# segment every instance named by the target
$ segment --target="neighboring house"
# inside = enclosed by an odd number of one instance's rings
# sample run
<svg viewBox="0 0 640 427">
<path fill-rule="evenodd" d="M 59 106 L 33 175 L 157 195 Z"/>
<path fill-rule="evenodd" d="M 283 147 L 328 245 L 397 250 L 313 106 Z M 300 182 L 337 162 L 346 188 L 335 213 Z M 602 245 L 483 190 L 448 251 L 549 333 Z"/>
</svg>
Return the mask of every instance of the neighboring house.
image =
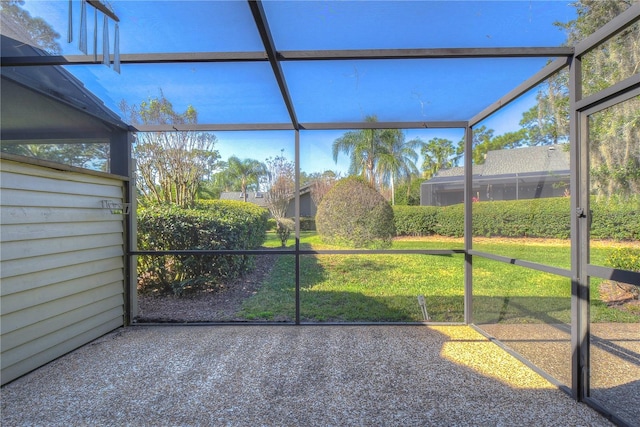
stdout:
<svg viewBox="0 0 640 427">
<path fill-rule="evenodd" d="M 316 207 L 311 196 L 311 185 L 306 185 L 300 188 L 300 217 L 315 217 L 316 211 Z M 247 195 L 247 202 L 253 203 L 259 206 L 267 208 L 265 192 L 249 192 Z M 222 192 L 220 198 L 222 200 L 235 200 L 244 201 L 244 195 L 240 192 Z M 291 197 L 287 210 L 286 217 L 292 218 L 295 217 L 295 199 Z"/>
<path fill-rule="evenodd" d="M 311 196 L 311 184 L 307 184 L 300 188 L 300 217 L 315 217 L 317 210 L 317 208 Z M 292 198 L 289 203 L 286 216 L 291 218 L 295 218 L 295 200 L 296 199 Z"/>
<path fill-rule="evenodd" d="M 247 194 L 246 201 L 257 205 L 261 207 L 267 208 L 265 194 L 264 192 L 248 192 Z M 220 200 L 230 200 L 245 201 L 244 193 L 237 191 L 239 192 L 222 192 L 220 196 Z"/>
<path fill-rule="evenodd" d="M 564 196 L 569 189 L 569 154 L 566 144 L 529 147 L 515 149 L 488 151 L 483 165 L 473 165 L 473 198 L 478 201 L 497 200 L 513 200 Z M 435 176 L 421 185 L 421 205 L 432 206 L 445 206 L 464 202 L 464 170 L 461 166 L 453 168 L 440 170 Z"/>
</svg>

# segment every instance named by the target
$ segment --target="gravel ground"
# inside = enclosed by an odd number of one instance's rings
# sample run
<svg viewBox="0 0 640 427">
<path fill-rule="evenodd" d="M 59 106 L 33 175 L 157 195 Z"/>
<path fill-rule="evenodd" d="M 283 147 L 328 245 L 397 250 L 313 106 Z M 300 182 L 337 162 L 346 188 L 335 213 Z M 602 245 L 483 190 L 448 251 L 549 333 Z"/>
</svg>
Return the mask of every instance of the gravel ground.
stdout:
<svg viewBox="0 0 640 427">
<path fill-rule="evenodd" d="M 633 425 L 640 425 L 640 417 L 640 325 L 636 323 L 592 323 L 591 328 L 591 396 Z M 566 385 L 571 385 L 571 357 L 570 326 L 565 324 L 489 324 L 479 326 L 485 331 L 525 357 L 535 365 Z"/>
<path fill-rule="evenodd" d="M 471 328 L 461 326 L 136 326 L 117 330 L 7 385 L 2 388 L 2 426 L 384 426 L 606 426 L 609 422 L 587 406 L 576 402 Z"/>
</svg>

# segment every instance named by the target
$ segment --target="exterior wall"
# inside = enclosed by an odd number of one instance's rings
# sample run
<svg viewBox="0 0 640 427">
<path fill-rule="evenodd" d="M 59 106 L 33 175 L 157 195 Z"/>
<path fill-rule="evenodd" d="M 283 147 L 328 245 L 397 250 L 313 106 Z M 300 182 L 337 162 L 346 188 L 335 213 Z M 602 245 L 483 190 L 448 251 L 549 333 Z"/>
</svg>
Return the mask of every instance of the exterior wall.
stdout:
<svg viewBox="0 0 640 427">
<path fill-rule="evenodd" d="M 60 170 L 2 159 L 0 176 L 1 190 L 1 292 L 1 379 L 4 384 L 124 324 L 124 241 L 123 216 L 102 207 L 102 201 L 123 202 L 123 181 L 117 177 Z"/>
<path fill-rule="evenodd" d="M 317 209 L 314 203 L 310 192 L 305 192 L 300 195 L 300 217 L 315 217 Z M 289 203 L 287 210 L 286 216 L 290 218 L 295 218 L 295 199 L 292 199 Z"/>
</svg>

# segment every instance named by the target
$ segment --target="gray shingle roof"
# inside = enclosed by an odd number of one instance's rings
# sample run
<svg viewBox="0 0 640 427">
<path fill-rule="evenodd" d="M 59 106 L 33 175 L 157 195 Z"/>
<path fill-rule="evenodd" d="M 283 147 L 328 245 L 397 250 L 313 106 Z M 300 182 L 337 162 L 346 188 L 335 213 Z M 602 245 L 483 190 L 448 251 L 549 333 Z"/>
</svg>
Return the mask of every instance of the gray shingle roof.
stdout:
<svg viewBox="0 0 640 427">
<path fill-rule="evenodd" d="M 464 167 L 454 167 L 452 168 L 439 170 L 434 177 L 439 177 L 437 178 L 446 177 L 451 177 L 464 176 Z M 484 165 L 474 165 L 472 170 L 473 175 L 481 175 L 484 169 Z"/>
<path fill-rule="evenodd" d="M 547 173 L 557 171 L 566 171 L 570 169 L 569 154 L 566 144 L 526 147 L 514 149 L 496 150 L 487 152 L 484 165 L 473 165 L 473 175 L 486 176 L 491 176 L 522 173 L 531 173 L 542 172 Z M 464 167 L 455 167 L 447 169 L 441 169 L 433 178 L 455 177 L 464 175 Z"/>
<path fill-rule="evenodd" d="M 516 149 L 492 151 L 488 152 L 484 165 L 483 176 L 489 176 L 520 173 L 549 172 L 556 171 L 565 171 L 570 169 L 569 160 L 569 152 L 565 149 L 566 145 L 557 145 L 526 147 Z"/>
</svg>

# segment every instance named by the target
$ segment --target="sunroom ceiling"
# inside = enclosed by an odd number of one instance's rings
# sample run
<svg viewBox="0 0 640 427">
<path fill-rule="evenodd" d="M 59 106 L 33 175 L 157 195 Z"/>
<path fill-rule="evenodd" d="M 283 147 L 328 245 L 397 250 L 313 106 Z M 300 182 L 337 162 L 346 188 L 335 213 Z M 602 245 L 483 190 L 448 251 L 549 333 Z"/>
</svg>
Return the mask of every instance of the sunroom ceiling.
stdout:
<svg viewBox="0 0 640 427">
<path fill-rule="evenodd" d="M 246 1 L 181 1 L 112 1 L 107 3 L 119 18 L 121 73 L 93 61 L 93 14 L 88 21 L 89 55 L 80 54 L 76 33 L 73 42 L 67 43 L 69 7 L 67 1 L 25 2 L 24 9 L 48 22 L 61 35 L 62 59 L 63 66 L 116 113 L 122 100 L 132 105 L 159 95 L 161 90 L 179 112 L 191 105 L 197 109 L 200 126 L 213 129 L 231 128 L 254 124 L 263 128 L 305 128 L 305 124 L 339 125 L 365 123 L 366 117 L 375 115 L 380 122 L 415 123 L 465 122 L 545 66 L 550 61 L 571 51 L 562 47 L 566 35 L 553 22 L 567 22 L 575 18 L 575 8 L 568 2 L 544 1 L 266 1 L 252 5 Z M 80 2 L 73 0 L 74 33 L 79 29 Z M 101 56 L 102 21 L 98 22 L 98 56 Z"/>
</svg>

